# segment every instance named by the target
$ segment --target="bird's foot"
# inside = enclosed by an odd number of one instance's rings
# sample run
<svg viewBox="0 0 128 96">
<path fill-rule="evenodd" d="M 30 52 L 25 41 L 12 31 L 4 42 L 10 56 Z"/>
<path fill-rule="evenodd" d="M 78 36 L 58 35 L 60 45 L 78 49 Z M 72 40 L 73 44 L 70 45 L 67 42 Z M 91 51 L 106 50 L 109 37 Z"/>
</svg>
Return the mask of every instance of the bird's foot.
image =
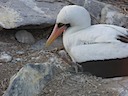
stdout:
<svg viewBox="0 0 128 96">
<path fill-rule="evenodd" d="M 76 72 L 74 73 L 79 73 L 83 72 L 83 68 L 82 65 L 81 65 L 77 63 L 71 63 L 71 68 L 70 72 L 74 72 L 72 73 Z M 74 71 L 71 71 L 72 70 Z"/>
</svg>

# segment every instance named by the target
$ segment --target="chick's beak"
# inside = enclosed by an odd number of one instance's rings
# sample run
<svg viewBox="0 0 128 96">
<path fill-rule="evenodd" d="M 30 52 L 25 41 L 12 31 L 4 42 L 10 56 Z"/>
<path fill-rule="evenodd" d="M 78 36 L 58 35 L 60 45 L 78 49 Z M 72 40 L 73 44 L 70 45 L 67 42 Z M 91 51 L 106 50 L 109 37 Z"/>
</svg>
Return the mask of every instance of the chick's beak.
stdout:
<svg viewBox="0 0 128 96">
<path fill-rule="evenodd" d="M 59 28 L 58 25 L 59 24 L 55 24 L 54 28 L 50 36 L 46 42 L 46 47 L 47 47 L 52 44 L 53 41 L 65 31 L 67 27 L 65 26 L 63 26 Z"/>
</svg>

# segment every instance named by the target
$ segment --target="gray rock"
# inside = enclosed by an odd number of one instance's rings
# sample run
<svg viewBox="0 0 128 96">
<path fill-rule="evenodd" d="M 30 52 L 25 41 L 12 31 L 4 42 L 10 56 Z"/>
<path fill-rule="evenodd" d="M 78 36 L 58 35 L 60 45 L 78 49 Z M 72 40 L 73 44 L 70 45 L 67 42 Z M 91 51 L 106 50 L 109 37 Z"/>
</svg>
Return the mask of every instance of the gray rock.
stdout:
<svg viewBox="0 0 128 96">
<path fill-rule="evenodd" d="M 41 2 L 47 2 L 52 3 L 56 1 L 54 0 L 36 0 L 34 1 Z"/>
<path fill-rule="evenodd" d="M 17 32 L 16 32 L 15 36 L 18 41 L 22 43 L 24 43 L 31 44 L 35 42 L 35 39 L 32 34 L 28 32 L 25 30 L 21 30 Z"/>
<path fill-rule="evenodd" d="M 84 6 L 82 5 L 84 5 L 84 1 L 86 0 L 66 0 L 73 4 L 78 5 Z"/>
<path fill-rule="evenodd" d="M 120 13 L 118 9 L 110 5 L 106 5 L 101 11 L 101 18 L 100 22 L 103 23 L 112 24 L 120 26 L 127 27 L 128 29 L 128 15 L 126 15 L 122 13 Z"/>
<path fill-rule="evenodd" d="M 10 62 L 12 60 L 12 56 L 4 52 L 1 52 L 0 55 L 0 62 L 4 63 L 5 62 Z"/>
<path fill-rule="evenodd" d="M 92 23 L 95 24 L 100 22 L 98 22 L 94 19 L 96 18 L 97 20 L 100 21 L 101 15 L 101 11 L 102 9 L 105 5 L 105 3 L 100 2 L 96 0 L 85 0 L 84 6 L 89 12 L 92 18 Z M 95 18 L 94 18 L 92 17 L 95 17 Z"/>
<path fill-rule="evenodd" d="M 0 0 L 0 2 L 6 3 L 6 2 L 10 0 Z"/>
<path fill-rule="evenodd" d="M 53 76 L 53 68 L 54 70 L 52 63 L 51 65 L 46 63 L 42 63 L 44 64 L 28 64 L 23 67 L 20 71 L 11 78 L 10 84 L 6 92 L 3 96 L 36 96 L 45 86 L 52 78 Z"/>
<path fill-rule="evenodd" d="M 43 91 L 43 89 L 49 81 L 51 81 L 54 75 L 58 75 L 57 74 L 62 72 L 68 68 L 69 66 L 69 65 L 64 63 L 62 59 L 58 58 L 59 57 L 55 55 L 55 54 L 41 50 L 42 51 L 36 51 L 38 56 L 39 56 L 42 58 L 46 58 L 44 59 L 49 58 L 46 61 L 48 62 L 40 63 L 28 64 L 24 66 L 24 67 L 20 69 L 20 71 L 11 78 L 9 86 L 6 91 L 4 95 L 2 96 L 37 96 L 37 94 L 39 94 L 42 89 Z M 42 57 L 40 56 L 44 56 Z M 35 56 L 34 58 L 36 58 Z M 29 62 L 28 60 L 27 62 Z M 31 58 L 32 60 L 32 57 Z"/>
<path fill-rule="evenodd" d="M 38 28 L 42 28 L 50 26 L 54 24 L 55 22 L 56 16 L 60 9 L 65 5 L 67 4 L 60 2 L 48 3 L 50 2 L 38 2 L 34 0 L 6 0 L 6 2 L 5 2 L 2 0 L 0 3 L 0 14 L 1 12 L 0 17 L 1 17 L 0 20 L 0 26 L 3 28 L 9 29 L 18 27 L 23 26 L 23 27 L 22 27 L 20 28 L 33 28 L 32 26 L 37 25 L 37 26 L 34 27 Z M 28 26 L 25 25 L 31 25 L 31 26 Z M 24 26 L 26 26 L 26 27 L 25 27 Z"/>
<path fill-rule="evenodd" d="M 128 20 L 128 16 L 121 13 L 120 13 L 118 9 L 112 6 L 108 8 L 105 6 L 108 6 L 108 4 L 103 3 L 96 0 L 85 0 L 85 3 L 84 0 L 65 0 L 67 1 L 59 0 L 1 0 L 0 3 L 0 13 L 1 11 L 0 18 L 0 27 L 8 29 L 19 27 L 22 28 L 42 28 L 50 26 L 54 24 L 55 22 L 56 17 L 61 8 L 66 5 L 71 4 L 75 4 L 83 6 L 84 5 L 86 9 L 90 12 L 92 16 L 96 18 L 100 23 L 116 24 L 117 25 L 126 27 L 128 24 L 126 24 Z M 93 17 L 93 24 L 97 23 Z M 113 18 L 114 16 L 114 19 L 110 19 Z M 114 8 L 115 11 L 113 11 Z M 112 10 L 110 10 L 111 8 Z"/>
<path fill-rule="evenodd" d="M 120 12 L 120 9 L 112 5 L 100 2 L 96 0 L 85 0 L 85 2 L 84 7 L 90 12 L 92 19 L 92 24 L 101 23 L 113 24 L 116 25 L 121 26 L 128 27 L 128 22 L 127 24 L 128 20 L 128 15 L 126 15 Z"/>
</svg>

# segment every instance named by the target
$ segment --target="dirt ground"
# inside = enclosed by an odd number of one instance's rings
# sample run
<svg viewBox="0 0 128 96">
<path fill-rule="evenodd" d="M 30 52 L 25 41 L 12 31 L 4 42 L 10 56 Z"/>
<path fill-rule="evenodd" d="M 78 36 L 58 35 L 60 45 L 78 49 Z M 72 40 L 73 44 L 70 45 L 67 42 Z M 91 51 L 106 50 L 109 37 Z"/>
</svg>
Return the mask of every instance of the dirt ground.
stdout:
<svg viewBox="0 0 128 96">
<path fill-rule="evenodd" d="M 112 91 L 110 90 L 103 86 L 107 82 L 103 82 L 101 78 L 97 78 L 97 77 L 85 74 L 72 74 L 69 72 L 65 71 L 65 72 L 58 74 L 55 77 L 42 91 L 38 96 L 118 96 L 117 93 L 118 92 Z M 0 96 L 2 96 L 4 92 L 7 88 L 8 87 L 10 78 L 22 68 L 25 64 L 32 63 L 42 63 L 47 61 L 48 59 L 45 55 L 47 54 L 42 54 L 41 50 L 33 50 L 31 49 L 31 45 L 27 44 L 23 44 L 18 42 L 17 41 L 15 38 L 15 32 L 18 30 L 8 30 L 4 31 L 4 30 L 0 32 L 0 52 L 5 52 L 9 54 L 13 57 L 13 60 L 11 62 L 5 63 L 0 63 Z M 45 30 L 44 31 L 40 30 L 28 30 L 29 32 L 33 32 L 32 33 L 36 39 L 36 41 L 37 41 L 45 37 L 45 38 L 48 36 L 42 34 Z M 56 55 L 58 54 L 53 53 Z M 44 50 L 43 48 L 42 50 Z M 55 48 L 55 45 L 54 46 Z M 39 59 L 36 59 L 37 58 Z"/>
<path fill-rule="evenodd" d="M 5 63 L 0 63 L 0 96 L 2 96 L 4 92 L 7 88 L 8 87 L 10 78 L 22 68 L 25 64 L 32 63 L 42 63 L 47 61 L 49 59 L 44 55 L 47 55 L 40 52 L 42 50 L 33 50 L 31 49 L 31 45 L 27 44 L 23 44 L 18 42 L 17 41 L 15 38 L 15 32 L 18 30 L 8 30 L 4 31 L 4 30 L 0 32 L 0 52 L 5 52 L 9 54 L 13 57 L 13 60 L 11 62 Z M 114 94 L 116 94 L 117 93 L 110 90 L 109 90 L 102 86 L 104 82 L 100 81 L 103 79 L 90 75 L 88 76 L 85 74 L 71 74 L 65 71 L 64 73 L 61 73 L 55 76 L 55 77 L 44 89 L 41 94 L 37 95 L 40 96 L 83 96 L 119 96 Z M 29 32 L 33 31 L 32 33 L 36 39 L 36 42 L 44 37 L 46 38 L 48 36 L 42 34 L 41 30 L 28 30 Z M 83 95 L 86 94 L 88 95 Z M 37 58 L 39 59 L 36 59 Z M 21 60 L 18 60 L 19 59 Z M 84 80 L 85 79 L 87 80 Z M 80 82 L 77 82 L 78 81 Z"/>
<path fill-rule="evenodd" d="M 116 91 L 112 91 L 112 90 L 105 87 L 104 85 L 106 85 L 106 82 L 103 82 L 103 79 L 101 78 L 90 75 L 84 74 L 78 73 L 80 74 L 73 74 L 66 72 L 62 73 L 61 73 L 56 76 L 55 77 L 43 90 L 41 94 L 37 95 L 40 96 L 119 96 L 119 95 Z"/>
</svg>

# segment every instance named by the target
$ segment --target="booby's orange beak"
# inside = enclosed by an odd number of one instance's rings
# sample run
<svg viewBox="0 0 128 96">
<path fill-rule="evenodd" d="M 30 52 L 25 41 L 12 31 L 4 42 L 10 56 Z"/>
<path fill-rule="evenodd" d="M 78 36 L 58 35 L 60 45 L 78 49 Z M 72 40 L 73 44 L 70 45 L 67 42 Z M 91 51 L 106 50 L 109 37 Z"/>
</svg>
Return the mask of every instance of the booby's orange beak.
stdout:
<svg viewBox="0 0 128 96">
<path fill-rule="evenodd" d="M 53 31 L 50 36 L 46 42 L 46 47 L 47 47 L 52 44 L 53 41 L 65 31 L 67 27 L 63 25 L 63 26 L 59 28 L 58 25 L 59 24 L 55 24 Z"/>
</svg>

